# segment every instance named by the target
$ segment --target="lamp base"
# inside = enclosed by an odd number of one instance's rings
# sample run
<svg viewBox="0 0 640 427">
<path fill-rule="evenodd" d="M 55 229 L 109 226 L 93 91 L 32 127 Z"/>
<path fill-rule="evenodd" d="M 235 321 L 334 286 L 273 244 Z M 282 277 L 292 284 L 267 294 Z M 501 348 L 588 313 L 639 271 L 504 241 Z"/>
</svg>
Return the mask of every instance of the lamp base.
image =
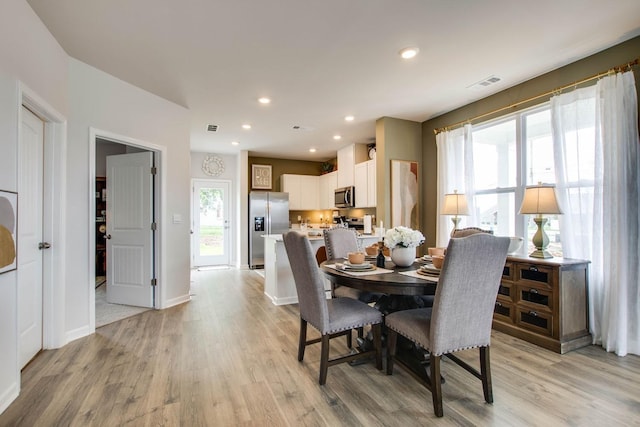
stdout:
<svg viewBox="0 0 640 427">
<path fill-rule="evenodd" d="M 529 254 L 530 257 L 546 259 L 549 258 L 553 258 L 553 255 L 548 252 L 548 251 L 540 249 L 538 249 L 533 252 Z"/>
<path fill-rule="evenodd" d="M 453 229 L 451 230 L 450 237 L 453 237 L 455 233 L 458 228 L 458 225 L 461 219 L 457 216 L 456 216 L 452 218 L 451 219 L 454 225 Z"/>
<path fill-rule="evenodd" d="M 546 249 L 549 243 L 549 239 L 544 230 L 544 226 L 548 219 L 539 216 L 533 219 L 537 226 L 537 230 L 532 239 L 532 242 L 536 250 L 529 255 L 530 257 L 547 259 L 545 258 L 554 258 Z"/>
</svg>

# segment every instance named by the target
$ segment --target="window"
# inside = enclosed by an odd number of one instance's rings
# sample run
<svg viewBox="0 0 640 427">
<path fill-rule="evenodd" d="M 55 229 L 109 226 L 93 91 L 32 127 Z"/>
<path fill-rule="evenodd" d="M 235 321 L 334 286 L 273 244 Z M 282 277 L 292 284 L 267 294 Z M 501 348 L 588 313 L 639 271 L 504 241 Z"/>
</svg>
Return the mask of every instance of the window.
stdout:
<svg viewBox="0 0 640 427">
<path fill-rule="evenodd" d="M 518 215 L 525 186 L 540 183 L 555 183 L 554 157 L 551 130 L 551 117 L 549 104 L 544 105 L 504 117 L 498 120 L 474 126 L 472 136 L 473 148 L 474 203 L 476 216 L 482 228 L 493 230 L 496 235 L 523 235 L 529 246 L 527 253 L 534 251 L 531 239 L 537 228 L 530 215 Z M 554 256 L 562 256 L 562 251 L 557 216 L 548 216 L 548 221 L 544 229 L 550 239 L 549 250 Z"/>
</svg>

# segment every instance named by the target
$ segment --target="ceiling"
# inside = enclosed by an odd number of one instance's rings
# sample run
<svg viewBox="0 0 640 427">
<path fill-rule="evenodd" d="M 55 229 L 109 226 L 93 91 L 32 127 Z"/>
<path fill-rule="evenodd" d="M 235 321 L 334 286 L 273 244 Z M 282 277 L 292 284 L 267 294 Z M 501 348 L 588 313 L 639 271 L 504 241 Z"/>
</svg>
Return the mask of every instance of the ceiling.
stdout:
<svg viewBox="0 0 640 427">
<path fill-rule="evenodd" d="M 248 149 L 250 155 L 320 161 L 335 157 L 337 149 L 352 143 L 368 143 L 375 140 L 375 120 L 387 116 L 421 122 L 592 54 L 640 34 L 640 0 L 547 0 L 525 1 L 503 0 L 326 0 L 320 1 L 292 0 L 27 0 L 68 55 L 186 108 L 191 112 L 191 151 L 228 154 Z M 397 52 L 408 46 L 418 46 L 420 55 L 410 60 L 402 60 Z M 469 87 L 494 75 L 501 80 L 480 90 Z M 261 105 L 256 100 L 264 95 L 272 99 L 271 105 Z M 208 124 L 218 125 L 217 132 L 207 132 Z M 353 115 L 355 120 L 346 123 L 344 116 Z M 247 122 L 252 126 L 249 131 L 240 127 Z"/>
</svg>

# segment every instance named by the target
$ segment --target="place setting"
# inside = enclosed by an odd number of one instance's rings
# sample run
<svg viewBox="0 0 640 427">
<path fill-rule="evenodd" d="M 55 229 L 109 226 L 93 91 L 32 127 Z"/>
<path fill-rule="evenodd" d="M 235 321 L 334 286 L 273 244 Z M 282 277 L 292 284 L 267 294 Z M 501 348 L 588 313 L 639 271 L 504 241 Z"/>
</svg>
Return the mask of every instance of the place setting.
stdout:
<svg viewBox="0 0 640 427">
<path fill-rule="evenodd" d="M 385 273 L 393 271 L 382 268 L 379 268 L 366 260 L 366 256 L 364 252 L 350 252 L 347 258 L 344 262 L 328 266 L 340 271 L 348 272 L 349 274 L 362 275 L 376 273 Z"/>
</svg>

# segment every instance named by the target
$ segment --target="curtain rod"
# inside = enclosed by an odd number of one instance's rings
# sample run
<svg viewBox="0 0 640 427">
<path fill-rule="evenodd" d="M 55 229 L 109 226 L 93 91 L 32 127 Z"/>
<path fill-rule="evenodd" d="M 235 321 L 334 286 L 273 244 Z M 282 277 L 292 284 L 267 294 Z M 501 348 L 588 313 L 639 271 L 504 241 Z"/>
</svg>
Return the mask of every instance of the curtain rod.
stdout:
<svg viewBox="0 0 640 427">
<path fill-rule="evenodd" d="M 600 78 L 615 72 L 621 72 L 639 64 L 640 62 L 640 58 L 636 58 L 635 60 L 619 66 L 614 67 L 608 70 L 572 83 L 560 87 L 543 93 L 509 105 L 504 107 L 499 108 L 456 123 L 451 125 L 436 129 L 434 129 L 434 134 L 438 134 L 477 120 L 499 113 L 503 111 L 515 108 L 519 106 L 536 100 L 545 97 L 561 92 L 569 88 L 577 86 Z"/>
</svg>

